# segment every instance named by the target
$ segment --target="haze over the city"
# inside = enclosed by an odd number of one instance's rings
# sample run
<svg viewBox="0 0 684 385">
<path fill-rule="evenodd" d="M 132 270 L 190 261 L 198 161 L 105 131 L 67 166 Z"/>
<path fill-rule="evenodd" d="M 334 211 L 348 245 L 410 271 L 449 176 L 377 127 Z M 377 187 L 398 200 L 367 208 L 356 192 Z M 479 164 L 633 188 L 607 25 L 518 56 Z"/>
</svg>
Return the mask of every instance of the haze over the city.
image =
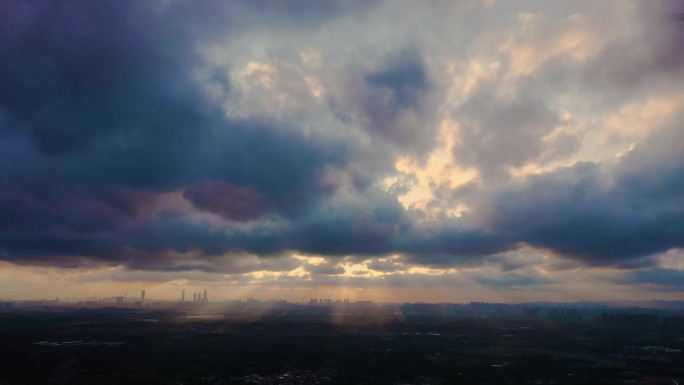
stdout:
<svg viewBox="0 0 684 385">
<path fill-rule="evenodd" d="M 182 292 L 209 291 L 212 300 L 254 297 L 305 301 L 312 297 L 374 301 L 495 302 L 643 300 L 684 299 L 684 3 L 680 1 L 496 1 L 151 1 L 4 1 L 0 5 L 0 299 L 138 295 L 145 288 L 148 298 L 176 300 Z"/>
</svg>

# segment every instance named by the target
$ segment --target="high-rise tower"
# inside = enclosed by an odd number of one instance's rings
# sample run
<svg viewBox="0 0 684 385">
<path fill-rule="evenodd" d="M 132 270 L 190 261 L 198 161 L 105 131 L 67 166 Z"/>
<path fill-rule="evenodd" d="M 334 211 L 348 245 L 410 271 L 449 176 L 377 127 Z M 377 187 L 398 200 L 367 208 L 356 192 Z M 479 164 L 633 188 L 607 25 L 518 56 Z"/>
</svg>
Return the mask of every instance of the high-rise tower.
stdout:
<svg viewBox="0 0 684 385">
<path fill-rule="evenodd" d="M 145 290 L 143 290 L 145 289 L 141 290 L 141 296 L 140 294 L 141 302 L 143 302 L 145 301 Z"/>
<path fill-rule="evenodd" d="M 185 302 L 185 290 L 182 290 L 181 301 L 181 302 Z"/>
</svg>

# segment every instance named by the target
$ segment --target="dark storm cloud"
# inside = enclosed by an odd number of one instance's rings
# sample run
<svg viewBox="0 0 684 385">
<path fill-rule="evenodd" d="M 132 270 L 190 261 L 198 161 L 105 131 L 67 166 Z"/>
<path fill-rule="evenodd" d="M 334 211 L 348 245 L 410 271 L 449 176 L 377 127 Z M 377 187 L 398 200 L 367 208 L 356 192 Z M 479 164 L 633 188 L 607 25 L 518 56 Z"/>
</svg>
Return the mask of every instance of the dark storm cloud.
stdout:
<svg viewBox="0 0 684 385">
<path fill-rule="evenodd" d="M 186 82 L 182 69 L 190 64 L 193 54 L 187 49 L 189 43 L 179 30 L 166 25 L 147 7 L 132 4 L 130 8 L 111 2 L 84 3 L 78 2 L 10 2 L 3 7 L 2 60 L 2 87 L 0 102 L 9 120 L 7 127 L 10 131 L 25 133 L 46 156 L 54 156 L 80 152 L 89 149 L 101 136 L 134 129 L 142 116 L 151 115 L 149 111 L 161 109 L 173 119 L 189 110 L 183 106 L 182 98 L 195 95 L 183 95 Z"/>
<path fill-rule="evenodd" d="M 65 2 L 8 2 L 2 6 L 0 57 L 0 110 L 3 118 L 0 135 L 2 153 L 0 206 L 3 212 L 2 252 L 14 259 L 26 255 L 84 255 L 113 258 L 129 243 L 121 236 L 129 226 L 145 227 L 149 222 L 135 222 L 134 212 L 139 196 L 180 189 L 198 209 L 212 211 L 229 219 L 241 221 L 256 218 L 266 207 L 291 211 L 332 189 L 320 181 L 324 167 L 343 165 L 349 155 L 346 144 L 299 132 L 285 123 L 229 119 L 205 97 L 192 78 L 192 71 L 204 63 L 197 55 L 183 19 L 173 2 L 162 8 L 152 3 L 136 3 L 125 6 L 115 2 Z M 220 242 L 213 233 L 189 233 L 187 241 L 177 244 L 165 236 L 169 249 L 184 249 L 199 245 L 211 253 Z"/>
<path fill-rule="evenodd" d="M 640 270 L 636 270 L 629 272 L 622 278 L 616 281 L 617 283 L 630 285 L 633 284 L 639 284 L 654 285 L 659 287 L 663 290 L 673 290 L 677 291 L 684 288 L 684 271 L 671 269 L 659 268 L 653 268 L 655 269 Z"/>
<path fill-rule="evenodd" d="M 397 250 L 409 254 L 410 262 L 437 266 L 444 265 L 451 265 L 471 262 L 483 256 L 517 248 L 518 240 L 507 234 L 489 232 L 484 230 L 463 228 L 447 224 L 442 228 L 416 232 L 410 237 L 404 237 L 396 239 Z"/>
<path fill-rule="evenodd" d="M 13 231 L 23 226 L 38 228 L 37 221 L 58 223 L 71 230 L 86 233 L 113 226 L 124 219 L 137 217 L 140 209 L 151 203 L 155 198 L 154 194 L 144 191 L 136 191 L 93 187 L 80 189 L 62 185 L 52 185 L 46 189 L 42 186 L 30 187 L 22 190 L 8 189 L 0 189 L 0 202 L 4 216 L 0 220 L 0 228 Z"/>
<path fill-rule="evenodd" d="M 188 76 L 198 60 L 187 37 L 148 7 L 137 4 L 123 8 L 116 3 L 47 2 L 11 5 L 3 9 L 6 32 L 2 36 L 5 44 L 0 52 L 3 71 L 0 104 L 8 122 L 2 126 L 7 136 L 25 135 L 55 167 L 56 171 L 77 183 L 81 181 L 164 189 L 185 183 L 205 174 L 244 183 L 254 182 L 270 192 L 285 186 L 273 176 L 301 178 L 290 185 L 297 186 L 312 175 L 307 173 L 328 155 L 317 156 L 319 142 L 313 146 L 301 137 L 286 135 L 268 122 L 226 121 L 220 112 L 212 109 Z M 45 161 L 37 156 L 25 162 L 44 167 Z M 13 18 L 14 7 L 27 9 L 21 17 Z"/>
<path fill-rule="evenodd" d="M 411 114 L 422 115 L 423 112 L 433 111 L 428 103 L 427 97 L 432 88 L 423 60 L 419 53 L 412 50 L 408 50 L 388 55 L 385 66 L 375 71 L 366 74 L 364 78 L 369 87 L 364 100 L 364 109 L 369 121 L 370 127 L 373 132 L 403 148 L 412 148 L 420 152 L 431 147 L 433 140 L 432 135 L 434 128 L 429 126 L 429 119 L 412 122 L 410 118 Z"/>
<path fill-rule="evenodd" d="M 417 53 L 410 51 L 405 51 L 389 56 L 387 67 L 376 72 L 372 72 L 365 75 L 366 82 L 372 86 L 386 89 L 389 93 L 386 103 L 390 109 L 390 113 L 396 113 L 391 110 L 413 107 L 417 107 L 420 103 L 421 94 L 427 91 L 430 85 L 427 76 L 426 70 L 421 58 Z"/>
<path fill-rule="evenodd" d="M 5 188 L 0 190 L 0 254 L 7 254 L 4 258 L 13 260 L 25 258 L 32 260 L 56 257 L 75 256 L 115 258 L 120 247 L 114 234 L 138 219 L 143 208 L 155 201 L 155 194 L 146 191 L 96 187 L 78 187 L 61 184 L 42 183 L 20 189 L 16 188 Z"/>
<path fill-rule="evenodd" d="M 336 204 L 323 204 L 317 207 L 305 217 L 299 218 L 296 224 L 288 235 L 288 239 L 296 249 L 305 251 L 309 253 L 329 255 L 364 254 L 371 254 L 382 253 L 392 250 L 392 244 L 395 239 L 407 233 L 411 226 L 409 218 L 405 215 L 404 211 L 394 197 L 386 193 L 366 191 L 362 201 Z"/>
<path fill-rule="evenodd" d="M 357 204 L 324 202 L 310 207 L 307 211 L 287 220 L 283 220 L 271 225 L 259 225 L 245 229 L 222 227 L 189 221 L 184 218 L 162 218 L 152 223 L 146 223 L 137 228 L 130 228 L 129 233 L 122 235 L 120 241 L 122 245 L 151 252 L 163 252 L 169 250 L 187 252 L 197 248 L 207 255 L 220 255 L 224 253 L 243 251 L 266 256 L 279 254 L 286 251 L 325 255 L 370 254 L 380 253 L 394 249 L 392 243 L 398 236 L 407 232 L 410 225 L 398 204 L 385 203 L 379 200 L 383 197 L 378 195 L 375 201 L 356 202 Z"/>
<path fill-rule="evenodd" d="M 617 165 L 607 168 L 591 163 L 580 163 L 548 173 L 530 176 L 525 180 L 503 186 L 493 193 L 483 195 L 474 212 L 481 216 L 479 228 L 465 227 L 457 221 L 445 221 L 434 227 L 422 227 L 388 195 L 365 192 L 362 200 L 351 203 L 322 202 L 294 219 L 269 227 L 257 227 L 246 230 L 218 229 L 186 222 L 165 220 L 133 232 L 126 239 L 135 240 L 131 247 L 149 250 L 171 249 L 185 251 L 198 247 L 208 254 L 243 251 L 265 255 L 291 251 L 328 255 L 383 255 L 398 253 L 406 255 L 402 263 L 441 266 L 457 264 L 469 265 L 492 262 L 484 256 L 519 248 L 525 244 L 552 251 L 559 255 L 591 265 L 611 265 L 626 268 L 641 268 L 656 263 L 647 256 L 684 245 L 684 208 L 679 192 L 683 189 L 684 166 L 677 148 L 681 134 L 672 127 L 667 127 L 627 155 Z M 658 156 L 652 160 L 656 148 Z"/>
<path fill-rule="evenodd" d="M 373 136 L 377 149 L 383 149 L 389 146 L 391 151 L 406 152 L 421 155 L 432 148 L 435 142 L 435 134 L 438 123 L 437 110 L 444 85 L 435 84 L 422 55 L 416 48 L 404 48 L 386 53 L 370 65 L 362 61 L 353 60 L 345 63 L 342 71 L 349 78 L 341 82 L 338 90 L 333 90 L 332 107 L 341 118 L 358 126 Z"/>
<path fill-rule="evenodd" d="M 572 166 L 528 177 L 523 180 L 485 189 L 477 190 L 471 193 L 472 213 L 466 216 L 467 223 L 475 227 L 449 226 L 445 221 L 440 228 L 412 233 L 410 237 L 401 237 L 395 245 L 400 245 L 397 249 L 410 254 L 412 260 L 421 263 L 435 264 L 466 263 L 476 257 L 518 248 L 525 244 L 552 251 L 558 255 L 590 265 L 611 265 L 623 268 L 641 268 L 657 264 L 651 255 L 684 246 L 684 200 L 680 197 L 684 187 L 684 138 L 679 116 L 675 116 L 671 122 L 657 129 L 633 150 L 623 155 L 616 164 L 577 163 Z"/>
<path fill-rule="evenodd" d="M 128 269 L 143 270 L 149 271 L 154 270 L 170 273 L 192 272 L 197 271 L 207 273 L 234 274 L 244 274 L 259 271 L 267 271 L 274 272 L 291 271 L 301 266 L 301 261 L 288 257 L 266 258 L 259 258 L 255 256 L 241 255 L 235 255 L 206 263 L 206 261 L 199 261 L 193 262 L 181 259 L 175 264 L 171 264 L 166 261 L 157 266 L 153 264 L 147 265 L 144 259 L 139 258 L 135 261 L 140 263 L 136 265 L 131 264 L 126 266 Z M 160 259 L 151 258 L 152 263 Z"/>
<path fill-rule="evenodd" d="M 289 252 L 362 259 L 397 254 L 402 259 L 370 262 L 369 267 L 382 272 L 399 271 L 414 264 L 433 266 L 497 264 L 510 271 L 523 266 L 486 257 L 531 245 L 586 264 L 642 268 L 653 262 L 649 255 L 684 245 L 682 130 L 678 123 L 656 132 L 615 164 L 580 163 L 516 181 L 507 180 L 508 169 L 573 153 L 581 139 L 562 136 L 557 147 L 543 140 L 563 121 L 560 111 L 531 83 L 516 83 L 512 97 L 504 98 L 489 81 L 482 82 L 450 115 L 459 122 L 459 139 L 453 154 L 459 166 L 477 168 L 484 182 L 472 182 L 455 190 L 447 185 L 435 187 L 433 193 L 448 203 L 465 203 L 472 209 L 459 219 L 404 208 L 396 198 L 419 184 L 418 175 L 396 176 L 395 163 L 399 156 L 422 160 L 435 146 L 448 79 L 439 79 L 430 50 L 414 42 L 394 41 L 367 58 L 357 53 L 346 55 L 329 75 L 294 49 L 277 57 L 275 48 L 259 46 L 259 37 L 249 47 L 274 60 L 262 65 L 286 78 L 254 99 L 294 97 L 311 115 L 289 119 L 301 111 L 269 114 L 237 114 L 208 96 L 201 80 L 219 88 L 221 96 L 233 95 L 240 79 L 199 52 L 202 41 L 217 42 L 252 28 L 273 31 L 312 28 L 359 8 L 346 2 L 285 2 L 275 1 L 209 2 L 194 8 L 185 3 L 61 2 L 7 2 L 0 6 L 0 258 L 17 262 L 65 265 L 88 259 L 142 270 L 222 272 L 292 269 L 278 258 Z M 676 75 L 682 60 L 665 52 L 680 43 L 671 36 L 648 29 L 663 44 L 634 52 L 639 61 L 616 64 L 630 48 L 628 42 L 646 43 L 636 36 L 610 45 L 575 72 L 587 82 L 610 83 L 610 90 L 642 73 Z M 311 274 L 334 275 L 344 271 L 334 261 L 305 267 Z M 501 279 L 501 287 L 535 284 L 514 274 Z M 312 97 L 305 83 L 319 75 L 322 92 Z M 387 192 L 379 188 L 385 176 L 399 178 Z M 242 266 L 236 261 L 258 254 L 263 260 Z M 179 207 L 167 208 L 170 195 Z M 618 66 L 615 74 L 599 70 Z M 432 202 L 426 208 L 448 208 Z"/>
<path fill-rule="evenodd" d="M 148 187 L 164 183 L 182 163 L 170 161 L 173 141 L 185 141 L 190 149 L 193 144 L 190 124 L 201 125 L 206 121 L 194 100 L 200 96 L 189 87 L 186 71 L 194 57 L 187 40 L 178 29 L 166 25 L 151 9 L 135 4 L 128 8 L 109 2 L 86 3 L 76 2 L 24 2 L 5 7 L 2 17 L 7 23 L 0 52 L 2 71 L 0 104 L 8 119 L 4 135 L 26 137 L 39 152 L 31 159 L 23 159 L 22 167 L 33 168 L 29 174 L 20 177 L 22 182 L 27 178 L 41 179 L 47 174 L 54 178 L 69 177 L 76 182 L 89 178 L 131 185 L 147 183 Z M 127 166 L 125 178 L 116 170 Z"/>
<path fill-rule="evenodd" d="M 536 247 L 546 248 L 571 258 L 581 260 L 589 264 L 619 264 L 631 259 L 641 258 L 673 248 L 684 246 L 684 205 L 679 194 L 684 168 L 681 163 L 658 170 L 622 174 L 612 183 L 606 183 L 606 175 L 594 164 L 581 163 L 556 172 L 532 177 L 515 187 L 499 193 L 493 200 L 492 214 L 487 220 L 496 233 L 505 234 Z"/>
<path fill-rule="evenodd" d="M 175 26 L 151 7 L 139 4 L 129 8 L 108 2 L 86 3 L 75 2 L 53 3 L 34 3 L 31 15 L 17 21 L 4 36 L 7 44 L 1 52 L 3 73 L 0 103 L 9 123 L 5 124 L 7 135 L 26 135 L 59 172 L 74 183 L 108 183 L 136 188 L 168 189 L 206 177 L 221 178 L 235 183 L 252 185 L 269 193 L 292 186 L 299 195 L 316 183 L 314 169 L 345 150 L 340 148 L 319 148 L 326 144 L 284 130 L 269 122 L 226 120 L 221 112 L 212 107 L 189 77 L 195 66 L 201 65 L 189 38 L 183 34 L 182 26 Z M 12 14 L 8 11 L 3 18 L 10 19 Z M 28 160 L 39 164 L 42 159 Z M 38 173 L 48 170 L 33 170 Z"/>
<path fill-rule="evenodd" d="M 248 220 L 258 217 L 265 209 L 264 199 L 252 189 L 239 187 L 223 182 L 206 180 L 185 188 L 183 196 L 194 204 L 199 209 L 216 213 L 227 219 L 238 220 Z"/>
<path fill-rule="evenodd" d="M 247 230 L 235 229 L 226 227 L 220 228 L 206 224 L 198 224 L 190 222 L 183 218 L 173 220 L 163 219 L 152 224 L 141 227 L 139 231 L 132 230 L 129 237 L 131 246 L 135 248 L 155 252 L 170 250 L 185 252 L 199 249 L 206 256 L 217 256 L 227 253 L 243 251 L 265 256 L 276 255 L 290 248 L 290 244 L 286 236 L 287 227 L 264 227 Z"/>
</svg>

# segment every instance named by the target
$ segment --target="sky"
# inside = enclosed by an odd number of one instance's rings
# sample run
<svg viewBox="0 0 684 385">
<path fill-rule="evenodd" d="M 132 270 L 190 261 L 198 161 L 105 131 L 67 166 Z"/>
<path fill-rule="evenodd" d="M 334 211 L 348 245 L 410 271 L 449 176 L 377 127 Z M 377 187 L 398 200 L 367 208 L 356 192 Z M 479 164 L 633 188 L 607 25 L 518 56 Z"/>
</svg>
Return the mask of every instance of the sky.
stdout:
<svg viewBox="0 0 684 385">
<path fill-rule="evenodd" d="M 312 297 L 377 301 L 496 302 L 684 299 L 684 2 L 620 0 L 305 1 L 248 0 L 222 1 L 6 1 L 0 3 L 0 299 L 135 295 L 146 288 L 147 298 L 177 299 L 182 291 L 208 290 L 210 299 L 275 298 L 304 301 Z"/>
</svg>

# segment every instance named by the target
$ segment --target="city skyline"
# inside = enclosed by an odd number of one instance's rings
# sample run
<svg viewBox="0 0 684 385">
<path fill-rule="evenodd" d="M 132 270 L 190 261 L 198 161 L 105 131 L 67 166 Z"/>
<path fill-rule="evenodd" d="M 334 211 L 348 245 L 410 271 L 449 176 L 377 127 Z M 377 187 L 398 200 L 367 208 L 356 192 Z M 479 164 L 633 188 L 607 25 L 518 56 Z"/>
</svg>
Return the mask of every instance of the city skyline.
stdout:
<svg viewBox="0 0 684 385">
<path fill-rule="evenodd" d="M 676 1 L 451 1 L 421 2 L 380 0 L 359 2 L 241 1 L 191 3 L 173 0 L 126 3 L 107 1 L 8 1 L 0 6 L 0 298 L 25 300 L 85 295 L 171 299 L 215 301 L 253 297 L 305 301 L 309 298 L 341 298 L 379 302 L 560 302 L 682 299 L 684 294 L 684 21 L 684 4 Z"/>
</svg>

